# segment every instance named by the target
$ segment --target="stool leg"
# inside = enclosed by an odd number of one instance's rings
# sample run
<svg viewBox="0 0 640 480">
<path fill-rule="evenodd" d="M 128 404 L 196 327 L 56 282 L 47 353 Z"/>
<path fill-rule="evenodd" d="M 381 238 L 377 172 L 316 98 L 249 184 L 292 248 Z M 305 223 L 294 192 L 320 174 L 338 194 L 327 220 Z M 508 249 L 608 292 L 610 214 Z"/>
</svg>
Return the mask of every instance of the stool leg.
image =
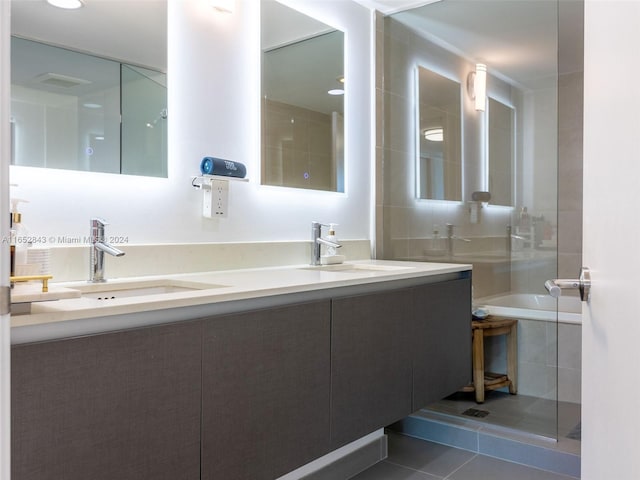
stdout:
<svg viewBox="0 0 640 480">
<path fill-rule="evenodd" d="M 509 386 L 509 392 L 512 394 L 517 394 L 517 324 L 515 324 L 511 327 L 510 332 L 507 336 L 507 376 L 511 382 Z"/>
<path fill-rule="evenodd" d="M 473 377 L 475 392 L 476 403 L 483 403 L 485 398 L 484 383 L 484 341 L 482 329 L 475 329 L 473 332 Z"/>
</svg>

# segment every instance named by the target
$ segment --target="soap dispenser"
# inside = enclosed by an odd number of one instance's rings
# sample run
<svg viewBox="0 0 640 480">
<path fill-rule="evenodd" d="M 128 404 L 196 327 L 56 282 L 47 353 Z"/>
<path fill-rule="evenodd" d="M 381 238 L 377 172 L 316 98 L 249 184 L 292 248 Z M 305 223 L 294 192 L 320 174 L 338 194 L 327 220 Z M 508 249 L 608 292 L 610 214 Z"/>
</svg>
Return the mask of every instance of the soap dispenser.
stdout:
<svg viewBox="0 0 640 480">
<path fill-rule="evenodd" d="M 441 236 L 437 225 L 433 225 L 433 232 L 432 236 L 430 240 L 430 249 L 429 254 L 433 256 L 441 256 L 446 254 L 446 240 Z"/>
<path fill-rule="evenodd" d="M 14 271 L 17 276 L 25 273 L 23 271 L 28 262 L 28 242 L 30 241 L 28 232 L 22 221 L 22 214 L 18 210 L 18 205 L 20 202 L 27 203 L 29 202 L 26 200 L 17 198 L 15 199 L 11 199 L 11 213 L 12 233 L 14 237 L 15 252 L 14 255 Z"/>
<path fill-rule="evenodd" d="M 331 223 L 329 225 L 328 235 L 324 238 L 337 244 L 338 240 L 335 231 L 335 227 L 339 224 Z M 328 246 L 326 251 L 327 256 L 332 256 L 336 255 L 336 248 L 332 246 Z"/>
<path fill-rule="evenodd" d="M 325 249 L 325 254 L 320 256 L 320 263 L 324 265 L 339 264 L 343 263 L 345 259 L 345 255 L 337 254 L 337 247 L 327 245 Z M 325 240 L 333 242 L 339 244 L 335 229 L 338 224 L 330 223 L 328 233 L 324 238 Z"/>
</svg>

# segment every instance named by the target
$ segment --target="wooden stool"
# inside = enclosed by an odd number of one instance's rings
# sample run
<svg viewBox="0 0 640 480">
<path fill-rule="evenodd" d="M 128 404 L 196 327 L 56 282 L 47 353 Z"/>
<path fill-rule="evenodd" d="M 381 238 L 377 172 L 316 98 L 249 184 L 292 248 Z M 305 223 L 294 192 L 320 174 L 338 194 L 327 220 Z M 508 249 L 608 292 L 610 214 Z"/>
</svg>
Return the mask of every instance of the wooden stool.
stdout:
<svg viewBox="0 0 640 480">
<path fill-rule="evenodd" d="M 485 399 L 485 391 L 508 387 L 511 394 L 517 394 L 517 320 L 494 317 L 490 317 L 486 320 L 480 321 L 472 321 L 473 343 L 473 384 L 463 389 L 465 391 L 475 391 L 476 403 L 483 403 Z M 507 374 L 500 374 L 485 371 L 484 352 L 484 337 L 506 335 L 507 353 Z"/>
</svg>

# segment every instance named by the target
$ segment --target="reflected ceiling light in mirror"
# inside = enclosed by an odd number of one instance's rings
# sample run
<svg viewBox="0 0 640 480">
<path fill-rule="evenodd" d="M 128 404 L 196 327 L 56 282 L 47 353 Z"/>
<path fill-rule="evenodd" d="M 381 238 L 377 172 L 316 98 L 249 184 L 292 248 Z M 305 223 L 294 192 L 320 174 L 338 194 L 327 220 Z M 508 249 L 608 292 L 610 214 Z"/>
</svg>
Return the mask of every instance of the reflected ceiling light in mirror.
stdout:
<svg viewBox="0 0 640 480">
<path fill-rule="evenodd" d="M 443 132 L 443 128 L 434 128 L 426 129 L 423 134 L 424 134 L 424 138 L 429 141 L 436 142 L 442 142 L 444 138 Z"/>
<path fill-rule="evenodd" d="M 235 0 L 210 0 L 210 3 L 213 8 L 221 12 L 229 13 L 233 13 L 235 5 Z"/>
<path fill-rule="evenodd" d="M 66 9 L 76 9 L 80 8 L 85 4 L 80 0 L 46 0 L 47 3 L 55 7 Z"/>
<path fill-rule="evenodd" d="M 485 64 L 477 63 L 475 72 L 470 73 L 467 80 L 467 86 L 469 95 L 475 102 L 475 110 L 480 111 L 485 111 L 486 105 L 486 80 L 487 68 Z"/>
<path fill-rule="evenodd" d="M 342 75 L 338 77 L 337 76 L 336 81 L 342 85 L 338 88 L 330 89 L 327 93 L 334 96 L 340 95 L 344 95 L 344 89 L 343 87 L 345 83 L 345 80 L 344 75 Z"/>
</svg>

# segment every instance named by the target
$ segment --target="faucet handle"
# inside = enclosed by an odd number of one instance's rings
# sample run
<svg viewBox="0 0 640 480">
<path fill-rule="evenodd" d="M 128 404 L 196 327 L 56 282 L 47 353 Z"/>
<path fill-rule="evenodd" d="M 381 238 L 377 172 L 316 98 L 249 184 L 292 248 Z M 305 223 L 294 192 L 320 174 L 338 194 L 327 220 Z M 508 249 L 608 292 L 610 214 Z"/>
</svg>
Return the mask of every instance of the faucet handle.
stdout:
<svg viewBox="0 0 640 480">
<path fill-rule="evenodd" d="M 92 217 L 91 220 L 91 226 L 94 227 L 103 227 L 110 224 L 107 221 L 99 217 Z"/>
</svg>

